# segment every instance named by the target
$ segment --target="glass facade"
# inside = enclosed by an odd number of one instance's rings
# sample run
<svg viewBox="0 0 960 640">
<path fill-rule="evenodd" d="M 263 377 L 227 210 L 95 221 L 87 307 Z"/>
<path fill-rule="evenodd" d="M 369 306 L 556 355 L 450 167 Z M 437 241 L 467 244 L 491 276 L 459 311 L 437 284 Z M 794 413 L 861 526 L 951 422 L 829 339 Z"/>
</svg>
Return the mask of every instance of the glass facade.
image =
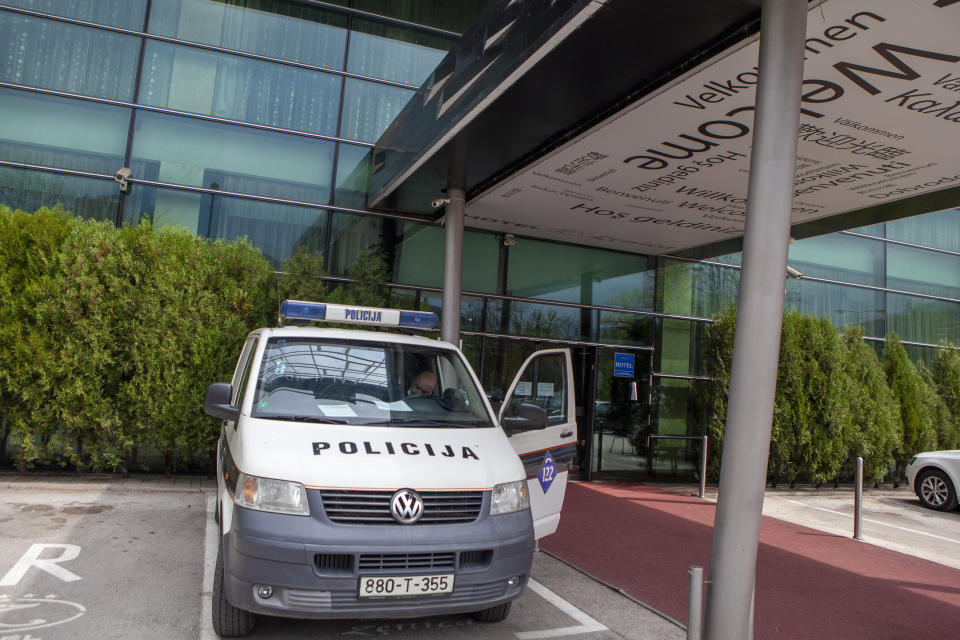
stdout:
<svg viewBox="0 0 960 640">
<path fill-rule="evenodd" d="M 440 310 L 444 243 L 443 228 L 339 210 L 364 208 L 373 144 L 486 3 L 433 0 L 341 0 L 314 4 L 277 0 L 101 0 L 97 2 L 6 0 L 0 8 L 0 204 L 28 210 L 60 203 L 81 217 L 135 224 L 145 217 L 160 225 L 178 225 L 208 238 L 248 237 L 277 268 L 299 247 L 323 253 L 329 274 L 346 277 L 358 253 L 381 248 L 392 264 L 392 305 Z M 582 469 L 625 479 L 648 473 L 681 477 L 691 472 L 705 426 L 706 368 L 702 347 L 711 316 L 737 299 L 740 255 L 734 254 L 703 261 L 638 255 L 529 238 L 507 245 L 501 235 L 467 229 L 465 235 L 462 309 L 463 346 L 490 394 L 503 393 L 513 369 L 538 347 L 570 346 L 576 362 Z M 830 317 L 837 326 L 860 324 L 873 345 L 894 330 L 914 357 L 928 359 L 943 340 L 960 342 L 960 211 L 951 210 L 796 242 L 790 249 L 790 265 L 803 275 L 787 282 L 786 306 Z M 633 384 L 614 378 L 611 367 L 617 356 L 631 355 L 637 363 Z M 124 165 L 139 182 L 122 195 L 111 176 Z"/>
</svg>

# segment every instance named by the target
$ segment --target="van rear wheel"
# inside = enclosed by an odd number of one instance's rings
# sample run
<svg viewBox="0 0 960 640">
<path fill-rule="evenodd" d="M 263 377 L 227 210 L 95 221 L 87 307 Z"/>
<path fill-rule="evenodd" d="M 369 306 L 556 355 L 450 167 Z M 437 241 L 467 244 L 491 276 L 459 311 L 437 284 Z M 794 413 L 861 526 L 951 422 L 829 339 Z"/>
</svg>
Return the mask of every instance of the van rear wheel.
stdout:
<svg viewBox="0 0 960 640">
<path fill-rule="evenodd" d="M 226 598 L 223 587 L 224 575 L 222 541 L 218 548 L 212 596 L 212 622 L 214 630 L 220 637 L 242 637 L 248 635 L 254 628 L 256 621 L 255 614 L 238 608 L 230 604 Z"/>
<path fill-rule="evenodd" d="M 473 617 L 480 622 L 489 623 L 495 623 L 503 621 L 508 615 L 511 609 L 512 601 L 473 613 Z"/>
</svg>

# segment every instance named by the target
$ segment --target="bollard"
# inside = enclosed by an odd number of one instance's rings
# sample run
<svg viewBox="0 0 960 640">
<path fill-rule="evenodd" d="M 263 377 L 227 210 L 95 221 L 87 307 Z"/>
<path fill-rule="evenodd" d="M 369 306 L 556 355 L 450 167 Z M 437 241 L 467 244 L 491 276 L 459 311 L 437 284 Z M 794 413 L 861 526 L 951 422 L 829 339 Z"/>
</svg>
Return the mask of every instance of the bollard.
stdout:
<svg viewBox="0 0 960 640">
<path fill-rule="evenodd" d="M 702 610 L 703 582 L 703 569 L 701 566 L 691 565 L 688 571 L 690 577 L 687 634 L 687 640 L 701 640 L 703 615 Z"/>
<path fill-rule="evenodd" d="M 855 503 L 854 526 L 854 540 L 862 540 L 861 530 L 862 522 L 862 503 L 863 481 L 863 460 L 861 456 L 856 459 L 855 486 Z"/>
<path fill-rule="evenodd" d="M 699 498 L 703 499 L 705 494 L 708 450 L 708 436 L 704 435 L 702 438 L 702 447 L 701 458 L 700 475 Z"/>
</svg>

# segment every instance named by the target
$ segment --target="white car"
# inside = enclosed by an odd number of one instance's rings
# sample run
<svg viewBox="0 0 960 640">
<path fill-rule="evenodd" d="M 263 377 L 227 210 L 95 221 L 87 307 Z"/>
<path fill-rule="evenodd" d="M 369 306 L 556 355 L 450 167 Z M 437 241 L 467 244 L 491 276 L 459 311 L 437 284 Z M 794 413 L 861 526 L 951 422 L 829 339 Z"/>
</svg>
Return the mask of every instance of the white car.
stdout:
<svg viewBox="0 0 960 640">
<path fill-rule="evenodd" d="M 906 473 L 909 484 L 914 490 L 923 505 L 929 508 L 942 511 L 951 510 L 957 508 L 957 488 L 960 481 L 960 450 L 922 452 L 912 458 L 906 468 Z"/>
</svg>

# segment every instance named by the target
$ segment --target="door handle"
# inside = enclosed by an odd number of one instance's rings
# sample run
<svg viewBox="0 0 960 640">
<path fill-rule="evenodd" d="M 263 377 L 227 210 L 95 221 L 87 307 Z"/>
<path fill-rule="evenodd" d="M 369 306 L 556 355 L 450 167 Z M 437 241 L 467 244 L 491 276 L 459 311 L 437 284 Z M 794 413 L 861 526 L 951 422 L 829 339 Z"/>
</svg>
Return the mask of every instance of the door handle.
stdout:
<svg viewBox="0 0 960 640">
<path fill-rule="evenodd" d="M 562 431 L 560 435 L 561 438 L 567 438 L 573 435 L 573 431 Z"/>
</svg>

